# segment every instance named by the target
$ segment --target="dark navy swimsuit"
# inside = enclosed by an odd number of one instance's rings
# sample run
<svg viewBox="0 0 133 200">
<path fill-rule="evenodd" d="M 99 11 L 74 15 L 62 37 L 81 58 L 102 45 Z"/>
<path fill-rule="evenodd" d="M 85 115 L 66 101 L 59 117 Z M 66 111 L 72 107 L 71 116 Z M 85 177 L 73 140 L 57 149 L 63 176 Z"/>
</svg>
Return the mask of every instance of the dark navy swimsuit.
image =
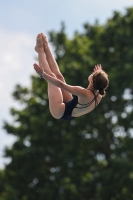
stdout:
<svg viewBox="0 0 133 200">
<path fill-rule="evenodd" d="M 89 106 L 95 101 L 95 108 L 98 103 L 97 100 L 97 98 L 99 94 L 98 92 L 97 96 L 93 91 L 89 89 L 94 95 L 94 99 L 90 102 L 86 104 L 82 104 L 78 103 L 78 97 L 75 95 L 73 95 L 73 99 L 69 100 L 68 102 L 64 102 L 65 104 L 65 110 L 63 116 L 59 119 L 66 120 L 70 120 L 76 117 L 71 116 L 73 109 L 76 108 L 80 109 L 85 108 Z M 81 105 L 83 107 L 77 107 L 77 105 Z"/>
</svg>

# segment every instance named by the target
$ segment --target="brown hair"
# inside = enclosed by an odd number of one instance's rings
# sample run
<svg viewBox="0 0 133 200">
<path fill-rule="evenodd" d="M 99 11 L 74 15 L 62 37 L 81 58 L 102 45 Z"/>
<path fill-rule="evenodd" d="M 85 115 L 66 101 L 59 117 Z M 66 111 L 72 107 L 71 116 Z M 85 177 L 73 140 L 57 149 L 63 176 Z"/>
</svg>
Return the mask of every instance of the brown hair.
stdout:
<svg viewBox="0 0 133 200">
<path fill-rule="evenodd" d="M 93 78 L 93 82 L 94 88 L 95 90 L 99 90 L 99 94 L 101 94 L 103 96 L 107 95 L 106 94 L 105 89 L 108 87 L 109 83 L 108 75 L 102 70 L 97 70 L 94 74 L 92 80 Z"/>
</svg>

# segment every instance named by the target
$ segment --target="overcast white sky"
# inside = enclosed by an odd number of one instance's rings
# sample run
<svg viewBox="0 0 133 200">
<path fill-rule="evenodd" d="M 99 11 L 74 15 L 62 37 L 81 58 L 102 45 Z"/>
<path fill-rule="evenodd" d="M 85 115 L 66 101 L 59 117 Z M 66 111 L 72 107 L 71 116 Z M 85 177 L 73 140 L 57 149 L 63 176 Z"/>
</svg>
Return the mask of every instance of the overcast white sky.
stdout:
<svg viewBox="0 0 133 200">
<path fill-rule="evenodd" d="M 12 95 L 11 95 L 14 90 L 16 84 L 20 84 L 26 86 L 30 86 L 30 75 L 35 74 L 32 66 L 35 61 L 36 52 L 35 54 L 34 49 L 36 35 L 40 32 L 46 33 L 52 30 L 60 31 L 61 22 L 64 22 L 66 26 L 66 30 L 67 34 L 71 37 L 75 30 L 82 31 L 82 27 L 85 22 L 94 23 L 97 18 L 101 24 L 106 22 L 108 18 L 112 17 L 114 11 L 118 11 L 124 13 L 126 8 L 133 7 L 133 0 L 92 0 L 94 1 L 86 0 L 42 0 L 19 0 L 21 1 L 13 0 L 2 0 L 0 4 L 0 90 L 1 94 L 0 105 L 0 168 L 3 168 L 6 161 L 3 157 L 3 150 L 5 146 L 11 146 L 14 140 L 13 136 L 8 134 L 2 129 L 3 121 L 11 121 L 11 116 L 9 112 L 10 108 L 18 105 L 13 99 Z"/>
</svg>

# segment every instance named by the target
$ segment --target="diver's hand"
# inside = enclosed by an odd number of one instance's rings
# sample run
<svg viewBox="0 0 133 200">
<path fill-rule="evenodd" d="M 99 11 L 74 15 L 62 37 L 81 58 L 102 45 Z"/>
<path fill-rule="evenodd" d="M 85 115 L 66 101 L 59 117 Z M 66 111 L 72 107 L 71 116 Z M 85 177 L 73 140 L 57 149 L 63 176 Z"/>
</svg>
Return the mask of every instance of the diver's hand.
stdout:
<svg viewBox="0 0 133 200">
<path fill-rule="evenodd" d="M 33 64 L 35 70 L 40 77 L 42 74 L 44 74 L 44 70 L 43 70 L 42 66 L 38 66 L 35 62 L 35 64 Z"/>
<path fill-rule="evenodd" d="M 95 72 L 99 70 L 102 70 L 102 68 L 101 64 L 97 64 L 96 66 L 95 64 L 94 71 Z"/>
</svg>

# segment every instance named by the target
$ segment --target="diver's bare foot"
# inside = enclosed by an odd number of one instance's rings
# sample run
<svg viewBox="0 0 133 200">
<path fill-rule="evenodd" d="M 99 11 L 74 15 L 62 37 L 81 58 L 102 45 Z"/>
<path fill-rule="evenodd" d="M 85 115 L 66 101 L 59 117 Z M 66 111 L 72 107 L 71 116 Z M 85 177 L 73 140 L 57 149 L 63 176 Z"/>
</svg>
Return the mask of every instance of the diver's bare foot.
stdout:
<svg viewBox="0 0 133 200">
<path fill-rule="evenodd" d="M 42 34 L 38 34 L 36 39 L 36 43 L 35 50 L 37 52 L 44 52 L 43 44 L 42 35 Z"/>
<path fill-rule="evenodd" d="M 44 52 L 48 47 L 48 41 L 46 35 L 45 36 L 42 32 L 43 45 L 44 49 Z"/>
</svg>

